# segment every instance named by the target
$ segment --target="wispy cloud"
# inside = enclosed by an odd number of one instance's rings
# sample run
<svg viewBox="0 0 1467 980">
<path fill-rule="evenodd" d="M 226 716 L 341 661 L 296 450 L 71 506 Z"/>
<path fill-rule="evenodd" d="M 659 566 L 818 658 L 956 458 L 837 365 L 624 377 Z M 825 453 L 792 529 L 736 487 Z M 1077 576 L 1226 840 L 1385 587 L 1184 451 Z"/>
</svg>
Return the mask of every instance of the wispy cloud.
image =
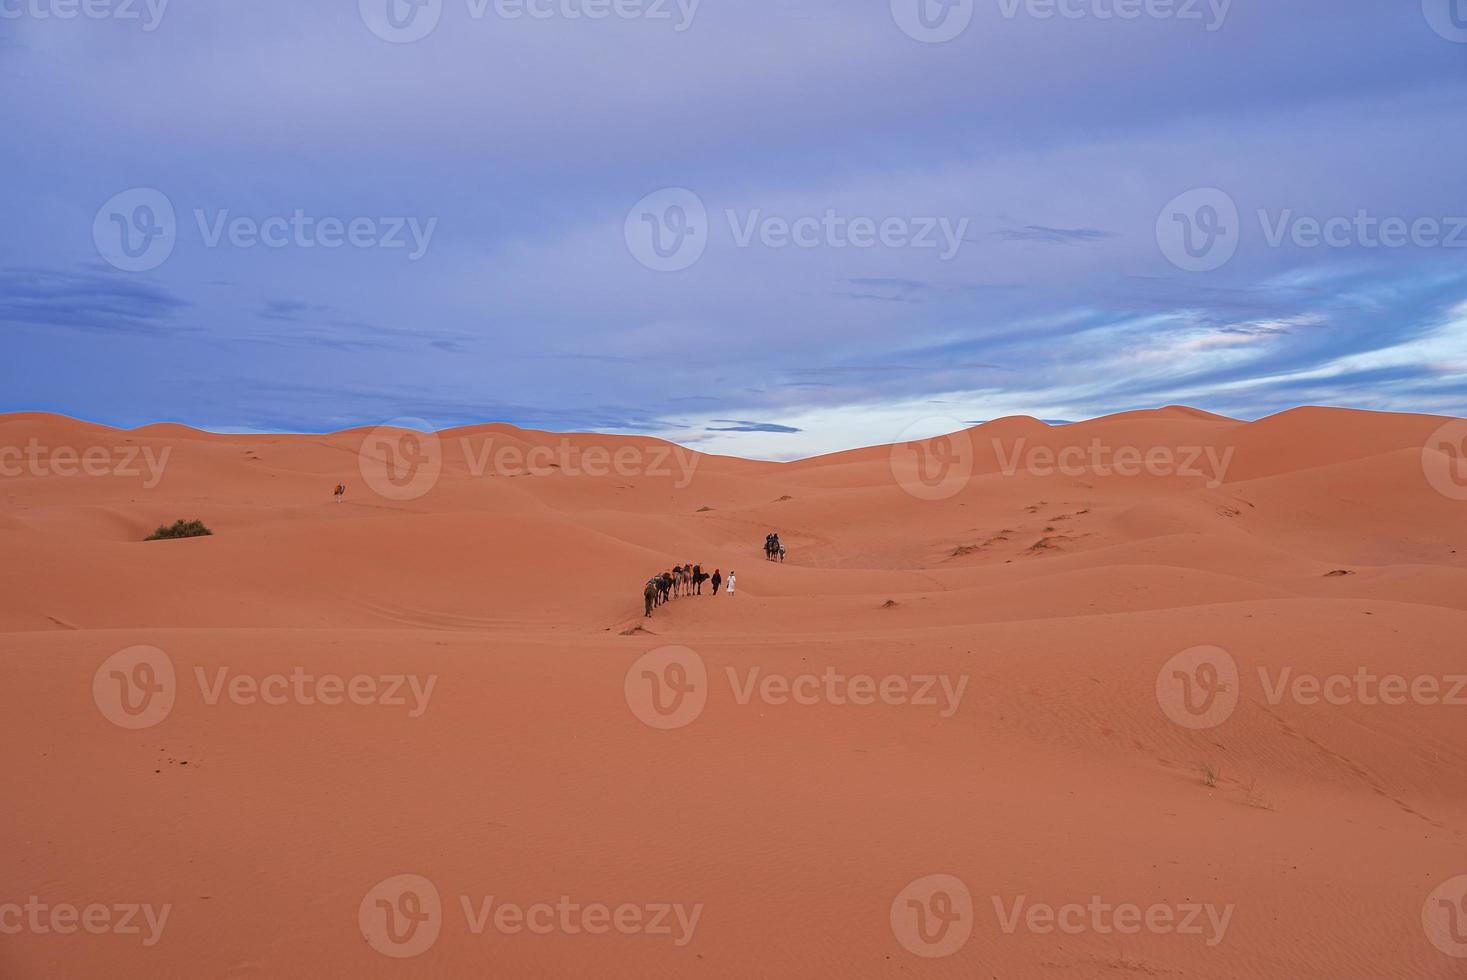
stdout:
<svg viewBox="0 0 1467 980">
<path fill-rule="evenodd" d="M 102 333 L 159 335 L 188 329 L 178 322 L 178 314 L 189 305 L 162 284 L 100 268 L 85 268 L 72 271 L 13 267 L 0 270 L 0 322 L 15 327 L 30 327 Z"/>
<path fill-rule="evenodd" d="M 726 432 L 799 433 L 801 429 L 794 427 L 770 423 L 740 420 L 712 419 L 712 423 L 728 423 L 724 425 L 709 425 L 708 430 L 715 432 Z"/>
<path fill-rule="evenodd" d="M 1117 233 L 1091 228 L 1062 229 L 1036 225 L 1029 225 L 1019 229 L 1004 229 L 997 232 L 1004 241 L 1019 242 L 1039 242 L 1051 244 L 1071 244 L 1096 242 L 1118 237 Z"/>
</svg>

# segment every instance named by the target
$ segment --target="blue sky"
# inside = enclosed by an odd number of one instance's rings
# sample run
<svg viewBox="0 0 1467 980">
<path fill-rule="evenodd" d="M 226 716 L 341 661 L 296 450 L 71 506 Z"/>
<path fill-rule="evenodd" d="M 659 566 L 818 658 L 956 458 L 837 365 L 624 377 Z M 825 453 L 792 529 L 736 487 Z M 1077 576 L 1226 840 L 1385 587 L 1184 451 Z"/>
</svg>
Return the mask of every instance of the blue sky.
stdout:
<svg viewBox="0 0 1467 980">
<path fill-rule="evenodd" d="M 542 428 L 649 433 L 715 452 L 788 459 L 1010 414 L 1072 419 L 1177 402 L 1250 419 L 1302 403 L 1467 415 L 1467 0 L 441 0 L 336 2 L 100 0 L 0 1 L 0 207 L 9 233 L 0 238 L 0 410 L 45 409 L 124 426 L 173 419 L 212 429 L 319 431 L 412 416 L 438 426 L 495 420 Z"/>
</svg>

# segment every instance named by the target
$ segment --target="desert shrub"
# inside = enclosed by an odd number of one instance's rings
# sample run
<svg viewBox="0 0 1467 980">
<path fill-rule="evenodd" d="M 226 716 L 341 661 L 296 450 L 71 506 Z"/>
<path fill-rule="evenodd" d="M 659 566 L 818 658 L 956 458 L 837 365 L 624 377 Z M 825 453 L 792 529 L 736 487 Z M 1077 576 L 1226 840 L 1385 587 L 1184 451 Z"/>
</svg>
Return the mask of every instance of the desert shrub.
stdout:
<svg viewBox="0 0 1467 980">
<path fill-rule="evenodd" d="M 213 532 L 209 529 L 199 520 L 186 521 L 179 519 L 171 525 L 160 525 L 153 534 L 149 535 L 145 540 L 158 540 L 184 538 L 212 535 Z"/>
</svg>

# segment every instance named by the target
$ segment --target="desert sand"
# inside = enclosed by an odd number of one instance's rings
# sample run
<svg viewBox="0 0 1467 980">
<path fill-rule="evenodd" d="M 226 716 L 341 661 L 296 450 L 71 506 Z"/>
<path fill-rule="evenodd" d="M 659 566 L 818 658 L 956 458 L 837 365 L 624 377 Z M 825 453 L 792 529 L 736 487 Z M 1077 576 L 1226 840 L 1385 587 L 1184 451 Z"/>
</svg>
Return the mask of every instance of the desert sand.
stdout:
<svg viewBox="0 0 1467 980">
<path fill-rule="evenodd" d="M 1439 978 L 1467 976 L 1467 788 L 1467 555 L 1467 497 L 1446 418 L 1303 408 L 1249 423 L 1171 407 L 1062 426 L 1009 417 L 930 443 L 863 449 L 787 464 L 704 456 L 651 439 L 476 426 L 423 437 L 360 428 L 329 435 L 214 435 L 173 424 L 121 430 L 42 413 L 0 416 L 0 647 L 7 692 L 0 733 L 8 790 L 0 821 L 0 977 L 938 977 Z M 643 617 L 643 582 L 684 559 L 739 576 L 736 595 L 680 597 Z M 200 518 L 213 536 L 144 542 L 155 526 Z M 767 530 L 787 543 L 783 565 L 761 557 Z"/>
</svg>

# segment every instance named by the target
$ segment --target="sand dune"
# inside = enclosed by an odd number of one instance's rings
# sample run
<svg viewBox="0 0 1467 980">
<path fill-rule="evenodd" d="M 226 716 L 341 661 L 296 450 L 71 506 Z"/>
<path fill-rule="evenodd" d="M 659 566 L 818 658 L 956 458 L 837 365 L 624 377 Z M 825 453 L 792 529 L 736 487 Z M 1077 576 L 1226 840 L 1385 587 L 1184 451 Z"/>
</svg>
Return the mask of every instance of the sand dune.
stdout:
<svg viewBox="0 0 1467 980">
<path fill-rule="evenodd" d="M 0 418 L 0 649 L 10 692 L 0 734 L 13 789 L 5 808 L 0 977 L 784 976 L 1358 978 L 1467 977 L 1467 774 L 1467 491 L 1440 456 L 1442 418 L 1304 407 L 1249 424 L 1177 406 L 1061 426 L 1011 417 L 925 444 L 871 447 L 783 465 L 702 455 L 654 439 L 471 426 L 433 436 L 362 428 L 326 435 L 214 435 L 171 423 L 123 431 L 38 412 Z M 736 596 L 678 598 L 644 618 L 640 589 L 649 575 L 687 559 L 739 574 Z M 105 905 L 111 926 L 65 932 L 67 906 Z M 212 537 L 143 542 L 156 526 L 201 518 Z M 759 543 L 775 529 L 790 550 L 785 564 L 764 562 Z M 689 671 L 695 691 L 672 695 L 668 663 Z M 1113 908 L 1130 904 L 1151 917 L 1133 929 Z M 168 916 L 151 935 L 142 907 Z M 139 932 L 115 927 L 131 905 Z M 871 678 L 867 704 L 849 678 Z"/>
</svg>

